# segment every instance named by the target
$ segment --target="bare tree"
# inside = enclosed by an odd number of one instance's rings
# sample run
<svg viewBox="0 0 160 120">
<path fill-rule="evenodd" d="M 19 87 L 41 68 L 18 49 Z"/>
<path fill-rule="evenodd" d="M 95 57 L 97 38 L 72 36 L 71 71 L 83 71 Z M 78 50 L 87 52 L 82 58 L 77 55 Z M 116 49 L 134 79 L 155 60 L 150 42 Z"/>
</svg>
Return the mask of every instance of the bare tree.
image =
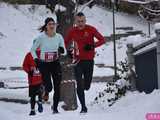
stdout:
<svg viewBox="0 0 160 120">
<path fill-rule="evenodd" d="M 64 36 L 67 30 L 67 28 L 68 28 L 73 25 L 74 19 L 73 21 L 75 13 L 79 10 L 78 9 L 79 5 L 84 4 L 82 8 L 83 8 L 82 10 L 87 6 L 91 7 L 95 4 L 93 4 L 95 0 L 82 0 L 84 1 L 76 0 L 47 0 L 46 3 L 46 5 L 51 11 L 56 13 L 57 19 L 58 24 L 59 24 L 57 28 L 57 32 L 61 33 Z M 61 6 L 62 6 L 66 9 L 65 10 L 61 10 Z M 59 5 L 58 9 L 55 9 L 57 5 L 58 7 Z"/>
<path fill-rule="evenodd" d="M 141 7 L 139 11 L 138 11 L 140 16 L 144 19 L 148 21 L 159 22 L 160 22 L 160 16 L 159 18 L 160 14 L 160 1 L 154 0 L 149 1 L 145 2 L 147 3 L 141 4 Z"/>
</svg>

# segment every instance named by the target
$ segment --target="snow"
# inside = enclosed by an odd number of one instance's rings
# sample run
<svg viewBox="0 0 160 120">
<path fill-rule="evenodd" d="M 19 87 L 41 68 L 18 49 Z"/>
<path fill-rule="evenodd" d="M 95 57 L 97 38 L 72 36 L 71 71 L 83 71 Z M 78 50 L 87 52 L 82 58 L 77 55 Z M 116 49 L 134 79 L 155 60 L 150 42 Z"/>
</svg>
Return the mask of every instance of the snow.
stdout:
<svg viewBox="0 0 160 120">
<path fill-rule="evenodd" d="M 105 45 L 99 48 L 97 48 L 96 52 L 97 50 L 97 53 L 95 59 L 95 63 L 98 64 L 105 64 L 107 66 L 113 66 L 114 64 L 114 59 L 113 48 L 113 44 L 114 43 L 110 42 Z M 127 42 L 126 44 L 126 38 L 122 38 L 121 40 L 116 42 L 117 58 L 117 62 L 119 62 L 123 60 L 127 57 L 126 54 L 125 50 L 126 51 L 127 50 L 126 46 Z"/>
<path fill-rule="evenodd" d="M 62 104 L 61 102 L 59 106 L 60 114 L 53 115 L 51 111 L 51 104 L 44 104 L 44 112 L 41 114 L 37 112 L 37 115 L 31 118 L 28 114 L 30 110 L 30 104 L 24 104 L 8 103 L 0 101 L 0 114 L 1 120 L 15 120 L 19 119 L 28 120 L 49 120 L 53 119 L 58 120 L 100 120 L 98 119 L 105 120 L 145 120 L 146 113 L 160 112 L 160 101 L 159 103 L 160 95 L 160 90 L 156 90 L 149 94 L 141 93 L 137 92 L 129 92 L 123 97 L 116 102 L 112 107 L 108 107 L 107 103 L 93 105 L 91 104 L 98 93 L 104 90 L 106 86 L 105 83 L 92 83 L 91 89 L 85 92 L 86 94 L 86 101 L 88 108 L 88 114 L 84 115 L 79 115 L 80 107 L 80 103 L 78 109 L 78 110 L 66 112 L 60 108 Z M 53 14 L 43 6 L 31 5 L 15 5 L 13 6 L 8 4 L 0 3 L 0 17 L 1 15 L 0 24 L 0 52 L 1 56 L 0 63 L 0 67 L 21 66 L 25 55 L 30 49 L 33 40 L 39 33 L 37 30 L 38 27 L 43 24 L 44 19 L 48 16 L 51 16 L 56 19 L 55 14 Z M 99 31 L 105 35 L 109 36 L 112 32 L 112 12 L 96 6 L 91 9 L 87 7 L 83 10 L 87 18 L 87 23 L 95 26 Z M 0 81 L 3 81 L 9 87 L 28 86 L 27 79 L 27 75 L 22 71 L 13 71 L 6 69 L 8 70 L 0 70 Z M 122 13 L 116 12 L 116 27 L 127 27 L 133 26 L 135 30 L 141 30 L 145 33 L 147 33 L 147 24 L 138 17 Z M 103 64 L 106 66 L 113 66 L 113 42 L 109 42 L 104 45 L 96 49 L 95 64 Z M 126 45 L 129 43 L 133 43 L 136 47 L 136 45 L 146 41 L 148 39 L 140 35 L 130 36 L 116 41 L 117 55 L 117 60 L 118 62 L 126 58 Z M 6 89 L 0 88 L 0 98 L 7 98 L 29 100 L 27 88 L 21 89 Z M 109 68 L 100 68 L 94 65 L 94 76 L 108 76 L 113 75 L 113 70 Z M 119 80 L 117 84 L 124 85 L 123 80 Z M 53 93 L 51 93 L 49 101 L 52 103 L 52 97 Z M 116 31 L 117 33 L 126 31 L 121 31 Z M 153 26 L 151 26 L 151 27 L 153 31 Z"/>
<path fill-rule="evenodd" d="M 155 26 L 155 30 L 156 30 L 160 29 L 160 23 L 156 23 Z"/>
<path fill-rule="evenodd" d="M 134 47 L 141 44 L 142 43 L 147 41 L 148 39 L 141 36 L 141 35 L 138 35 L 134 36 L 130 36 L 126 39 L 128 39 L 128 43 L 127 41 L 128 44 L 133 44 L 133 48 Z"/>
<path fill-rule="evenodd" d="M 140 4 L 140 5 L 143 4 L 141 5 L 149 3 L 151 1 L 146 1 L 134 0 L 124 0 L 122 1 L 127 1 L 131 3 Z"/>
<path fill-rule="evenodd" d="M 90 10 L 87 6 L 83 11 L 87 18 L 87 23 L 88 23 L 95 26 L 102 34 L 103 32 L 103 35 L 108 36 L 113 33 L 112 18 L 112 11 L 107 11 L 106 9 L 99 7 L 95 6 L 91 9 Z M 116 27 L 134 27 L 135 30 L 141 30 L 145 33 L 149 32 L 148 31 L 148 27 L 147 25 L 148 23 L 144 21 L 139 17 L 135 15 L 130 15 L 125 13 L 117 12 L 115 14 L 115 21 Z M 151 30 L 153 30 L 153 26 L 151 24 Z M 116 32 L 118 32 L 117 29 Z"/>
<path fill-rule="evenodd" d="M 21 78 L 25 78 L 27 76 L 25 72 L 24 71 L 20 71 L 16 70 L 15 71 L 7 70 L 0 70 L 0 79 L 4 79 L 15 78 L 19 78 L 17 77 Z"/>
<path fill-rule="evenodd" d="M 1 56 L 0 63 L 0 67 L 19 66 L 21 66 L 25 55 L 30 49 L 32 45 L 33 40 L 39 33 L 36 28 L 40 27 L 43 23 L 45 18 L 49 16 L 52 16 L 56 21 L 56 17 L 55 14 L 53 14 L 47 9 L 42 5 L 11 5 L 3 3 L 0 3 L 0 17 L 1 15 L 0 23 L 1 27 L 0 28 L 0 52 Z M 95 6 L 91 9 L 90 10 L 87 6 L 83 11 L 87 18 L 87 23 L 92 25 L 96 27 L 103 35 L 108 36 L 113 33 L 112 32 L 112 12 L 100 7 L 96 6 Z M 126 14 L 117 12 L 115 15 L 116 19 L 116 27 L 132 27 L 136 30 L 141 30 L 145 33 L 147 33 L 147 23 L 146 23 L 140 19 L 142 18 L 139 17 Z M 98 64 L 104 64 L 107 66 L 113 66 L 114 62 L 113 51 L 113 44 L 114 43 L 110 42 L 105 45 L 101 47 L 96 49 L 97 54 L 95 58 L 95 63 Z M 126 47 L 127 41 L 131 40 L 135 43 L 137 43 L 137 41 L 142 41 L 143 37 L 139 36 L 135 37 L 133 36 L 131 37 L 125 38 L 121 38 L 121 40 L 117 41 L 117 62 L 119 62 L 125 59 L 126 57 Z M 94 76 L 96 76 L 113 75 L 114 71 L 112 69 L 108 68 L 99 68 L 95 66 Z M 127 31 L 121 30 L 117 30 L 116 33 L 123 33 Z M 151 26 L 151 31 L 152 29 L 152 24 Z"/>
<path fill-rule="evenodd" d="M 153 43 L 135 52 L 134 55 L 138 55 L 153 49 L 156 48 L 157 44 L 155 43 L 157 42 Z"/>
<path fill-rule="evenodd" d="M 63 103 L 60 103 L 59 106 L 60 114 L 54 115 L 52 113 L 50 107 L 51 107 L 52 101 L 52 97 L 53 93 L 50 94 L 50 98 L 49 100 L 51 104 L 45 104 L 44 107 L 44 112 L 41 114 L 37 112 L 37 116 L 31 117 L 28 115 L 30 110 L 30 106 L 31 105 L 27 104 L 24 105 L 20 104 L 1 102 L 0 100 L 0 109 L 1 119 L 4 120 L 15 120 L 19 119 L 30 120 L 28 119 L 37 120 L 51 120 L 49 119 L 64 120 L 62 119 L 69 120 L 75 119 L 79 120 L 83 119 L 88 120 L 98 120 L 101 118 L 102 120 L 106 120 L 106 118 L 110 120 L 116 120 L 114 119 L 125 120 L 144 120 L 147 113 L 151 113 L 158 112 L 160 111 L 160 105 L 159 101 L 160 95 L 160 90 L 156 90 L 152 93 L 150 94 L 140 93 L 136 91 L 137 92 L 129 92 L 123 97 L 116 102 L 112 107 L 108 107 L 108 103 L 106 102 L 101 102 L 98 104 L 92 105 L 93 101 L 96 96 L 98 96 L 98 93 L 103 91 L 105 89 L 106 83 L 92 83 L 91 88 L 89 91 L 85 92 L 86 94 L 86 103 L 88 107 L 89 112 L 85 115 L 81 115 L 79 114 L 80 108 L 79 102 L 78 101 L 79 108 L 78 106 L 78 110 L 73 111 L 69 111 L 67 112 L 60 108 Z M 21 89 L 6 89 L 0 88 L 0 98 L 5 98 L 20 99 L 29 101 L 28 93 L 28 89 L 27 88 Z M 7 70 L 9 71 L 1 71 L 0 73 L 0 77 L 1 75 L 3 79 L 10 77 L 16 78 L 17 76 L 22 77 L 17 83 L 13 83 L 17 86 L 27 86 L 27 81 L 22 76 L 26 74 L 21 71 L 11 71 Z M 123 79 L 117 82 L 118 85 L 123 85 L 125 84 L 123 80 Z M 11 82 L 12 80 L 11 78 L 11 81 L 4 83 L 10 86 L 14 86 Z M 106 100 L 106 97 L 102 98 Z M 10 114 L 9 116 L 7 115 Z"/>
<path fill-rule="evenodd" d="M 39 26 L 43 24 L 44 19 L 48 16 L 52 16 L 55 17 L 55 16 L 48 12 L 44 6 L 35 6 L 36 11 L 34 12 L 29 11 L 29 8 L 31 8 L 31 5 L 18 6 L 18 9 L 14 8 L 14 6 L 2 3 L 0 5 L 0 14 L 1 18 L 0 21 L 1 29 L 0 27 L 0 32 L 6 36 L 1 39 L 0 40 L 0 55 L 1 53 L 0 65 L 1 67 L 16 66 L 21 66 L 25 55 L 30 49 L 32 44 L 32 40 L 35 38 L 38 33 L 37 29 L 38 29 Z"/>
<path fill-rule="evenodd" d="M 13 6 L 8 4 L 2 3 L 0 5 L 0 17 L 1 15 L 0 23 L 1 27 L 0 28 L 0 33 L 4 35 L 5 36 L 0 37 L 0 51 L 1 57 L 0 62 L 0 66 L 4 67 L 9 66 L 21 66 L 23 60 L 26 53 L 30 50 L 32 44 L 32 40 L 40 33 L 37 30 L 38 26 L 39 27 L 43 24 L 44 20 L 47 16 L 51 16 L 56 19 L 55 14 L 53 14 L 47 9 L 42 5 L 41 6 L 33 5 L 35 6 L 29 5 L 15 5 Z M 87 18 L 87 23 L 88 23 L 95 26 L 103 35 L 105 35 L 109 36 L 112 32 L 112 13 L 111 11 L 107 11 L 103 8 L 102 8 L 95 6 L 91 9 L 90 10 L 87 6 L 83 11 Z M 116 13 L 116 27 L 125 27 L 132 26 L 137 30 L 141 30 L 145 33 L 147 33 L 147 24 L 138 17 L 122 13 Z M 113 48 L 112 43 L 108 43 L 110 44 L 104 48 L 106 48 L 106 50 L 104 50 L 106 56 L 108 56 L 106 60 L 106 65 L 113 65 L 113 56 L 111 55 Z M 101 57 L 97 57 L 96 60 L 98 59 L 98 63 L 99 63 L 99 59 L 102 59 L 102 63 L 103 63 L 103 59 Z M 118 54 L 125 50 L 125 48 L 123 49 L 123 47 L 121 51 L 117 50 Z M 118 61 L 122 60 L 122 57 L 119 58 Z"/>
<path fill-rule="evenodd" d="M 134 35 L 136 36 L 131 36 L 124 38 L 119 39 L 121 40 L 116 41 L 117 58 L 117 62 L 124 61 L 125 57 L 126 59 L 127 57 L 126 53 L 127 49 L 126 45 L 129 44 L 133 44 L 133 47 L 137 47 L 136 46 L 141 44 L 149 40 L 150 39 L 154 38 L 155 36 L 150 37 L 150 38 L 142 36 L 143 35 Z M 113 55 L 113 44 L 114 43 L 110 42 L 105 45 L 99 48 L 97 48 L 96 52 L 97 50 L 97 53 L 95 59 L 95 63 L 97 64 L 101 64 L 101 63 L 106 65 L 107 66 L 113 66 L 114 61 L 113 60 L 114 56 Z"/>
<path fill-rule="evenodd" d="M 110 76 L 114 75 L 114 71 L 112 69 L 108 68 L 99 68 L 96 66 L 94 66 L 93 76 L 101 76 L 102 77 L 106 76 Z"/>
<path fill-rule="evenodd" d="M 115 84 L 119 87 L 117 88 L 121 88 L 120 89 L 126 86 L 129 86 L 129 82 L 127 82 L 127 81 L 123 79 L 120 79 L 115 82 Z"/>
<path fill-rule="evenodd" d="M 60 108 L 62 104 L 61 102 L 59 105 L 60 114 L 54 115 L 52 114 L 51 109 L 50 110 L 51 105 L 47 104 L 44 105 L 44 112 L 42 113 L 38 113 L 37 111 L 37 115 L 31 118 L 28 114 L 30 110 L 30 105 L 28 104 L 23 105 L 21 104 L 10 103 L 0 102 L 0 109 L 1 119 L 4 120 L 15 120 L 19 119 L 30 120 L 28 119 L 37 120 L 48 120 L 52 119 L 59 120 L 88 120 L 100 120 L 98 119 L 104 120 L 108 119 L 109 120 L 117 120 L 115 119 L 124 120 L 145 120 L 145 117 L 147 113 L 156 113 L 160 111 L 160 105 L 159 101 L 160 95 L 160 90 L 156 90 L 154 91 L 150 94 L 140 93 L 136 91 L 137 92 L 129 92 L 123 97 L 116 102 L 112 107 L 108 107 L 105 103 L 101 104 L 92 105 L 93 100 L 97 94 L 105 88 L 105 84 L 99 83 L 93 83 L 91 89 L 87 92 L 86 93 L 86 100 L 89 112 L 85 115 L 81 115 L 79 114 L 80 108 L 79 106 L 78 110 L 72 111 L 65 111 Z M 25 91 L 18 90 L 16 95 L 14 91 L 13 93 L 16 96 L 20 98 L 24 98 L 24 96 L 27 96 L 27 91 Z M 10 94 L 8 94 L 8 91 L 4 91 L 3 89 L 0 89 L 3 92 L 0 92 L 0 96 L 2 96 L 2 93 L 7 95 L 10 96 Z M 52 97 L 50 95 L 50 101 L 52 101 Z M 22 91 L 25 93 L 23 94 L 22 95 Z M 14 90 L 9 90 L 12 91 Z"/>
<path fill-rule="evenodd" d="M 55 11 L 59 11 L 58 10 L 62 11 L 66 11 L 66 8 L 64 6 L 60 5 L 56 5 L 55 7 Z"/>
<path fill-rule="evenodd" d="M 21 87 L 28 86 L 27 74 L 23 71 L 20 71 L 16 70 L 18 71 L 4 70 L 0 70 L 0 82 L 4 82 L 8 87 Z"/>
</svg>

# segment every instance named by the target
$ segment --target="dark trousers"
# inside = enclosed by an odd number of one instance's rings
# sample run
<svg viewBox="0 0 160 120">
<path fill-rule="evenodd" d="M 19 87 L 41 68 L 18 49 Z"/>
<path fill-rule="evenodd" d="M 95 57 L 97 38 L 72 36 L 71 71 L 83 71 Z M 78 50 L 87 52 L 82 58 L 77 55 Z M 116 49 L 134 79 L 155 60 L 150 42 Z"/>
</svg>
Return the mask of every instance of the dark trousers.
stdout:
<svg viewBox="0 0 160 120">
<path fill-rule="evenodd" d="M 59 60 L 52 62 L 41 62 L 39 68 L 42 75 L 42 78 L 44 82 L 45 92 L 49 93 L 50 92 L 52 91 L 52 87 L 53 89 L 51 78 L 53 81 L 54 89 L 53 104 L 53 109 L 57 109 L 60 97 L 60 85 L 62 77 L 61 65 L 60 64 Z"/>
<path fill-rule="evenodd" d="M 74 68 L 75 72 L 75 76 L 77 83 L 77 94 L 79 99 L 82 106 L 83 107 L 87 106 L 85 104 L 85 97 L 84 90 L 89 90 L 91 83 L 93 74 L 94 60 L 81 60 Z"/>
<path fill-rule="evenodd" d="M 30 99 L 31 109 L 33 110 L 35 108 L 36 100 L 36 96 L 38 96 L 38 102 L 42 102 L 42 92 L 41 85 L 37 85 L 33 86 L 29 86 L 29 93 Z"/>
</svg>

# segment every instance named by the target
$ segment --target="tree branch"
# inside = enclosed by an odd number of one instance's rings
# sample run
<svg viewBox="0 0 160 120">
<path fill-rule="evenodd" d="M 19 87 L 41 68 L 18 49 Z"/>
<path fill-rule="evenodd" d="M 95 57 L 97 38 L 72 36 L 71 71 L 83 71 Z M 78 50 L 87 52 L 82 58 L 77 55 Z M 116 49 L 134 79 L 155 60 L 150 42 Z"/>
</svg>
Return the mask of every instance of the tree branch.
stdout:
<svg viewBox="0 0 160 120">
<path fill-rule="evenodd" d="M 85 8 L 87 6 L 92 2 L 95 0 L 91 0 L 83 5 L 81 10 L 79 11 L 83 11 Z"/>
</svg>

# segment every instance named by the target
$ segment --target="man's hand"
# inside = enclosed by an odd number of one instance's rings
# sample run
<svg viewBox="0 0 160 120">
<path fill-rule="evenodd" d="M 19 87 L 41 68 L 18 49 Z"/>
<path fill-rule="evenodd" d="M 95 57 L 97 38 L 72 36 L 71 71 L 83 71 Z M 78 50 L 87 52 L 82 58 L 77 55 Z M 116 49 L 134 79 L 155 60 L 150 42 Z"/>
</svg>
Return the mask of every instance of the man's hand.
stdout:
<svg viewBox="0 0 160 120">
<path fill-rule="evenodd" d="M 73 52 L 72 54 L 73 50 L 67 50 L 67 56 L 72 59 L 73 59 Z"/>
<path fill-rule="evenodd" d="M 91 44 L 87 44 L 84 46 L 84 50 L 87 51 L 93 50 L 95 47 L 96 46 Z"/>
</svg>

